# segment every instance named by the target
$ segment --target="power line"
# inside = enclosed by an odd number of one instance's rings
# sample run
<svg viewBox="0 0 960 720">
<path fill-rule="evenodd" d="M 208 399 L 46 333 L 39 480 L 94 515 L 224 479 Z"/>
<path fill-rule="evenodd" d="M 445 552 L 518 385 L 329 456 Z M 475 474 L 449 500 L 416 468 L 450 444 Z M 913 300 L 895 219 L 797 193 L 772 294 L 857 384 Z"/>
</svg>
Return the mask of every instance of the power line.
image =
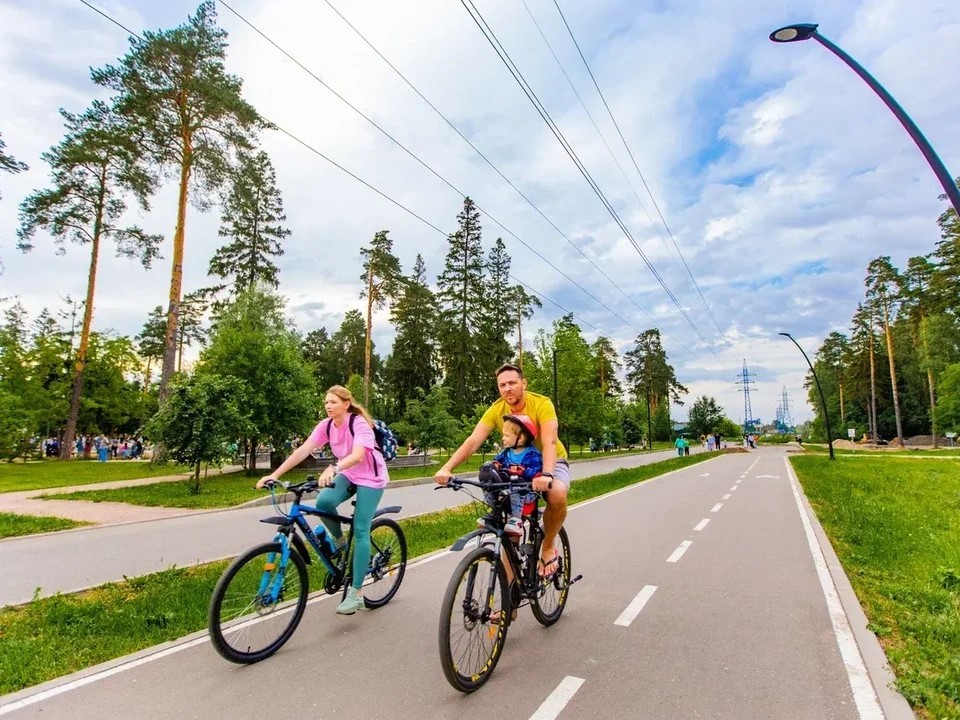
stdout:
<svg viewBox="0 0 960 720">
<path fill-rule="evenodd" d="M 412 216 L 444 237 L 448 237 L 447 233 L 406 206 L 364 180 L 300 138 L 270 120 L 258 112 L 259 116 L 279 131 L 332 165 L 405 212 Z M 602 334 L 601 330 L 515 276 L 511 274 L 510 278 L 522 285 L 539 297 L 549 302 L 587 326 Z M 95 7 L 85 0 L 79 1 L 99 14 L 138 40 L 143 41 L 142 37 L 125 26 L 106 13 Z M 622 348 L 625 345 L 616 339 L 610 338 Z"/>
<path fill-rule="evenodd" d="M 650 261 L 588 171 L 534 92 L 479 11 L 471 0 L 460 0 L 462 4 L 516 81 L 548 126 L 597 196 L 623 232 L 683 317 L 701 340 L 716 357 L 716 353 Z"/>
<path fill-rule="evenodd" d="M 327 5 L 384 63 L 466 143 L 512 188 L 562 237 L 573 247 L 609 282 L 630 302 L 654 324 L 658 324 L 646 309 L 642 307 L 629 295 L 568 236 L 519 188 L 441 111 L 358 29 L 328 0 L 323 0 Z M 664 332 L 664 336 L 669 338 L 691 355 L 697 355 L 680 342 Z"/>
<path fill-rule="evenodd" d="M 521 0 L 523 6 L 547 48 L 584 111 L 624 180 L 630 188 L 640 207 L 656 231 L 668 253 L 673 260 L 676 267 L 682 271 L 681 266 L 673 256 L 658 223 L 654 220 L 629 177 L 616 156 L 576 87 L 536 18 L 530 8 L 526 0 Z"/>
<path fill-rule="evenodd" d="M 640 169 L 630 148 L 607 102 L 587 61 L 557 0 L 553 0 L 558 12 L 605 107 L 631 160 L 633 165 L 643 184 L 663 224 L 669 235 L 678 254 L 706 309 L 722 338 L 723 332 L 718 323 L 686 261 L 666 220 Z"/>
<path fill-rule="evenodd" d="M 339 93 L 312 71 L 223 0 L 217 0 L 222 5 L 280 52 L 308 74 L 341 101 L 366 121 L 424 168 L 455 192 L 462 198 L 469 196 L 453 184 L 376 122 Z M 478 204 L 474 203 L 477 210 L 485 215 L 504 231 L 533 253 L 546 264 L 628 327 L 639 334 L 640 330 L 559 268 Z"/>
</svg>

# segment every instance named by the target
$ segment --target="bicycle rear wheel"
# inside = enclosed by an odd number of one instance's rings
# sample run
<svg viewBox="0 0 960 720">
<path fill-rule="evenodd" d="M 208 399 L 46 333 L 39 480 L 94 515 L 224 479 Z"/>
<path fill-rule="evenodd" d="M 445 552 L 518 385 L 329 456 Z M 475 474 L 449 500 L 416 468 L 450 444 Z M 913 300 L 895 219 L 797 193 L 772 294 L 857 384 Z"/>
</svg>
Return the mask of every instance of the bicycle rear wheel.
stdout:
<svg viewBox="0 0 960 720">
<path fill-rule="evenodd" d="M 469 553 L 458 565 L 449 583 L 443 599 L 439 629 L 439 646 L 442 669 L 447 680 L 456 689 L 462 692 L 471 692 L 482 686 L 489 678 L 501 657 L 509 624 L 510 598 L 505 571 L 501 562 L 490 548 L 480 547 Z M 490 622 L 493 614 L 498 614 L 500 622 Z"/>
<path fill-rule="evenodd" d="M 391 600 L 398 590 L 404 577 L 407 559 L 407 546 L 404 534 L 400 526 L 391 518 L 377 517 L 371 525 L 371 554 L 369 570 L 364 582 L 363 593 L 365 604 L 368 608 L 379 608 Z"/>
<path fill-rule="evenodd" d="M 530 602 L 533 613 L 538 622 L 545 626 L 549 626 L 558 621 L 563 612 L 568 597 L 571 575 L 571 560 L 570 545 L 565 529 L 561 527 L 554 545 L 559 554 L 559 566 L 555 574 L 546 579 L 539 577 L 540 587 L 536 597 Z M 542 534 L 537 540 L 533 562 L 540 557 Z"/>
<path fill-rule="evenodd" d="M 309 592 L 307 569 L 301 556 L 291 547 L 287 565 L 281 566 L 281 543 L 273 542 L 254 547 L 236 559 L 227 569 L 216 585 L 209 608 L 208 627 L 211 640 L 218 653 L 226 659 L 239 664 L 255 663 L 272 655 L 290 638 L 303 616 Z"/>
</svg>

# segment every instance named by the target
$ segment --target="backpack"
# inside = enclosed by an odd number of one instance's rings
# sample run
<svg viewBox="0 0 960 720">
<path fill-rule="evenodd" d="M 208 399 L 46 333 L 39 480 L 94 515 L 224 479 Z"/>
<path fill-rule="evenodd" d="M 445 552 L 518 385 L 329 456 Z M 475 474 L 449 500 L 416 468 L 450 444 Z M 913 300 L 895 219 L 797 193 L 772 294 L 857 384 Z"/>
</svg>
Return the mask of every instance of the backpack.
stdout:
<svg viewBox="0 0 960 720">
<path fill-rule="evenodd" d="M 398 439 L 394 432 L 381 420 L 375 419 L 372 428 L 375 438 L 376 448 L 387 462 L 396 458 L 397 454 Z M 348 426 L 351 436 L 355 436 L 354 427 L 354 423 L 357 413 L 351 413 Z M 330 419 L 327 426 L 327 434 L 329 438 L 330 430 L 333 421 Z M 375 474 L 379 475 L 376 459 L 374 456 L 374 468 Z"/>
</svg>

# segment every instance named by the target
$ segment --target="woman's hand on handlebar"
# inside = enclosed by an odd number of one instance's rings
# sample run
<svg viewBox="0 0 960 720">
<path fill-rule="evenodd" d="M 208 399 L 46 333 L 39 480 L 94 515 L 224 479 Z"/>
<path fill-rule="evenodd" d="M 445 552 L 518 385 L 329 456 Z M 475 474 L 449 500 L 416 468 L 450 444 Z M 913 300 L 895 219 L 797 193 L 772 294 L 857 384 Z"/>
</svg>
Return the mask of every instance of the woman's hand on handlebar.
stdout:
<svg viewBox="0 0 960 720">
<path fill-rule="evenodd" d="M 317 484 L 319 488 L 328 487 L 332 482 L 337 472 L 334 465 L 328 465 L 317 479 Z"/>
<path fill-rule="evenodd" d="M 544 492 L 552 488 L 553 477 L 549 475 L 536 475 L 531 481 L 531 489 L 535 492 Z"/>
<path fill-rule="evenodd" d="M 256 483 L 256 488 L 259 489 L 270 486 L 271 484 L 275 484 L 279 482 L 278 478 L 271 474 L 263 477 Z"/>
<path fill-rule="evenodd" d="M 434 477 L 435 481 L 438 485 L 445 486 L 450 480 L 453 476 L 452 472 L 446 468 L 443 467 L 436 472 Z"/>
</svg>

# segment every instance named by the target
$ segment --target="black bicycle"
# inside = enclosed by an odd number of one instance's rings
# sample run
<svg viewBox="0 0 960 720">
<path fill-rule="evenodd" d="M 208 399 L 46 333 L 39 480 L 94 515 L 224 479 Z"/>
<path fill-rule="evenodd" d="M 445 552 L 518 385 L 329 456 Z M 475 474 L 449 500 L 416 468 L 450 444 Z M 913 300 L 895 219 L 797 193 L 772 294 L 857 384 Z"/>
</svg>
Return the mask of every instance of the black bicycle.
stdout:
<svg viewBox="0 0 960 720">
<path fill-rule="evenodd" d="M 227 660 L 243 664 L 258 662 L 275 653 L 292 635 L 303 616 L 309 593 L 308 565 L 312 560 L 301 533 L 326 567 L 323 589 L 331 596 L 342 589 L 344 598 L 351 583 L 353 536 L 353 518 L 325 512 L 301 503 L 302 496 L 319 490 L 316 478 L 309 477 L 301 484 L 273 483 L 269 487 L 278 515 L 260 521 L 279 526 L 272 542 L 256 546 L 234 560 L 218 581 L 209 608 L 208 629 L 214 647 Z M 367 608 L 380 608 L 392 599 L 403 580 L 407 558 L 407 546 L 404 534 L 398 523 L 381 515 L 400 512 L 400 505 L 377 509 L 371 527 L 371 555 L 363 588 L 363 599 Z M 337 520 L 350 527 L 344 547 L 337 549 L 326 531 L 319 525 L 316 533 L 307 523 L 306 514 Z M 276 494 L 277 485 L 295 497 L 288 510 L 281 507 Z"/>
<path fill-rule="evenodd" d="M 557 538 L 558 565 L 556 571 L 547 577 L 539 575 L 538 562 L 544 535 L 541 527 L 540 496 L 524 506 L 524 533 L 518 542 L 513 542 L 503 531 L 509 514 L 511 490 L 531 492 L 531 484 L 511 475 L 508 481 L 491 483 L 452 478 L 445 487 L 458 491 L 468 485 L 494 494 L 493 512 L 485 518 L 485 526 L 460 537 L 450 549 L 460 551 L 475 537 L 479 545 L 465 556 L 454 571 L 443 599 L 439 630 L 439 647 L 443 672 L 450 684 L 461 692 L 473 692 L 489 679 L 501 656 L 509 627 L 518 608 L 529 605 L 537 621 L 547 627 L 560 619 L 566 604 L 570 587 L 583 576 L 571 577 L 571 558 L 570 545 L 565 529 L 561 528 Z M 508 569 L 513 581 L 508 586 Z"/>
</svg>

